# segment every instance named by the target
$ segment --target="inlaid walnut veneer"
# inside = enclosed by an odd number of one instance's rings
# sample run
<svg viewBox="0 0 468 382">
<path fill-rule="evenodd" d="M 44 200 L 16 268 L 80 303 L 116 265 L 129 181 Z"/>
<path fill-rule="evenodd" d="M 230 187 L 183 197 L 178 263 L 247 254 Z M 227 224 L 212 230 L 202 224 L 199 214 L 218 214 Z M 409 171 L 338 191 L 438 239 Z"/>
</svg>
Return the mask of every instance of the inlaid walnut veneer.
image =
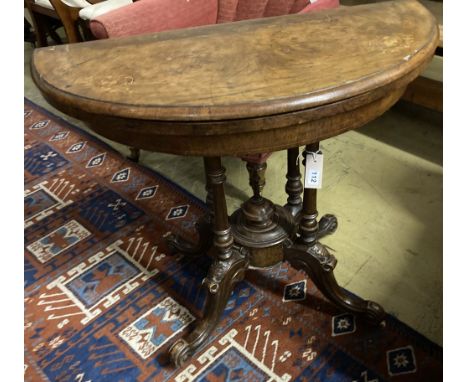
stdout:
<svg viewBox="0 0 468 382">
<path fill-rule="evenodd" d="M 438 43 L 438 28 L 433 16 L 418 1 L 402 0 L 297 15 L 284 16 L 122 38 L 35 49 L 32 62 L 33 78 L 47 100 L 58 109 L 84 121 L 95 131 L 105 137 L 136 148 L 176 154 L 203 156 L 207 180 L 207 202 L 211 212 L 199 223 L 200 243 L 193 246 L 178 237 L 169 237 L 172 249 L 194 255 L 210 253 L 214 259 L 203 284 L 209 291 L 204 316 L 186 337 L 177 341 L 170 350 L 173 361 L 179 365 L 204 345 L 218 322 L 235 283 L 243 278 L 247 268 L 270 267 L 285 260 L 298 269 L 305 270 L 325 296 L 341 308 L 377 323 L 384 318 L 384 310 L 376 303 L 359 299 L 340 288 L 332 274 L 337 261 L 320 242 L 320 238 L 335 231 L 338 222 L 332 214 L 318 219 L 315 189 L 303 189 L 299 163 L 299 146 L 306 145 L 304 154 L 317 152 L 320 141 L 359 127 L 385 112 L 400 98 L 408 84 L 420 74 L 431 59 Z M 274 151 L 288 149 L 287 204 L 281 207 L 262 197 L 266 164 L 248 164 L 248 170 L 254 195 L 229 217 L 224 192 L 225 171 L 221 164 L 221 156 Z"/>
</svg>

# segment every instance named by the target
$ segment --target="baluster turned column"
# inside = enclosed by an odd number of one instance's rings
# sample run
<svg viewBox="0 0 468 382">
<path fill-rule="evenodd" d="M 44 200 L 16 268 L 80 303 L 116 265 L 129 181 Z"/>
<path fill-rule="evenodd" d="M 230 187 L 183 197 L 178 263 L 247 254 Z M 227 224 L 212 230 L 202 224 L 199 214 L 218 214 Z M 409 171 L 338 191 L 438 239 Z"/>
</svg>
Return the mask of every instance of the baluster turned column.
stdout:
<svg viewBox="0 0 468 382">
<path fill-rule="evenodd" d="M 303 192 L 303 187 L 301 179 L 301 175 L 299 163 L 299 147 L 287 149 L 287 174 L 286 176 L 287 180 L 285 188 L 286 193 L 288 194 L 287 203 L 284 207 L 290 211 L 290 213 L 295 217 L 301 211 L 302 207 L 302 200 L 301 196 Z"/>
<path fill-rule="evenodd" d="M 208 193 L 207 198 L 207 202 L 212 198 L 213 215 L 213 232 L 214 236 L 213 243 L 217 250 L 217 258 L 224 260 L 229 259 L 232 253 L 233 238 L 228 220 L 228 215 L 224 189 L 224 183 L 226 179 L 225 174 L 225 170 L 221 163 L 221 159 L 218 157 L 209 157 L 204 159 L 205 163 L 207 182 L 207 189 Z"/>
</svg>

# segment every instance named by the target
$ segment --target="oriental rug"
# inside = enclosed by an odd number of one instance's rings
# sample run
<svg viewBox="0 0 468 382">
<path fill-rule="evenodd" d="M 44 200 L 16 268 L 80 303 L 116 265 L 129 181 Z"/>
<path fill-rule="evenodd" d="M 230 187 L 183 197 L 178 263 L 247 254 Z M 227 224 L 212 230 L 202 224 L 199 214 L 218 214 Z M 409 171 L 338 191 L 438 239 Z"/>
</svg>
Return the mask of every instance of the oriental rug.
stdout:
<svg viewBox="0 0 468 382">
<path fill-rule="evenodd" d="M 25 381 L 93 382 L 276 381 L 350 381 L 442 381 L 442 349 L 391 316 L 387 316 L 383 326 L 373 327 L 333 307 L 304 275 L 283 264 L 267 271 L 250 271 L 247 280 L 239 283 L 228 303 L 222 321 L 213 333 L 208 344 L 182 367 L 176 369 L 169 363 L 167 352 L 171 344 L 186 333 L 202 312 L 206 293 L 199 287 L 209 264 L 209 259 L 189 260 L 179 255 L 170 255 L 164 239 L 171 231 L 196 241 L 195 222 L 204 214 L 206 207 L 202 202 L 161 175 L 131 162 L 102 142 L 26 100 L 24 109 L 25 179 L 24 209 L 25 249 L 24 269 Z"/>
</svg>

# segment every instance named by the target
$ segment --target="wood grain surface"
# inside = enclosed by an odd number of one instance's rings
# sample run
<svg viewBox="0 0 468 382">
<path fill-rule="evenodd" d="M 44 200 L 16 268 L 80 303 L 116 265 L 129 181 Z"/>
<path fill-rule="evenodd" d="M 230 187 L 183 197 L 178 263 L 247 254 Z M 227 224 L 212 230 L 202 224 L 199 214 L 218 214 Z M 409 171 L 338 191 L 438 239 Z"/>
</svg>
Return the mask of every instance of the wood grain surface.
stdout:
<svg viewBox="0 0 468 382">
<path fill-rule="evenodd" d="M 280 149 L 324 139 L 361 125 L 381 114 L 397 100 L 409 82 L 415 79 L 429 62 L 438 43 L 438 29 L 434 18 L 426 8 L 415 0 L 401 0 L 376 4 L 348 7 L 301 15 L 292 15 L 115 39 L 97 41 L 39 49 L 34 52 L 32 63 L 33 78 L 47 100 L 62 111 L 84 120 L 100 134 L 120 142 L 145 149 L 191 155 L 234 155 Z"/>
<path fill-rule="evenodd" d="M 108 106 L 120 116 L 153 119 L 216 119 L 239 118 L 296 110 L 319 105 L 359 94 L 383 84 L 378 77 L 384 73 L 387 82 L 411 69 L 414 63 L 433 43 L 437 33 L 432 16 L 416 2 L 404 1 L 368 5 L 301 15 L 293 15 L 131 37 L 52 47 L 34 51 L 33 67 L 42 82 L 67 96 L 89 102 L 89 112 L 109 113 Z"/>
</svg>

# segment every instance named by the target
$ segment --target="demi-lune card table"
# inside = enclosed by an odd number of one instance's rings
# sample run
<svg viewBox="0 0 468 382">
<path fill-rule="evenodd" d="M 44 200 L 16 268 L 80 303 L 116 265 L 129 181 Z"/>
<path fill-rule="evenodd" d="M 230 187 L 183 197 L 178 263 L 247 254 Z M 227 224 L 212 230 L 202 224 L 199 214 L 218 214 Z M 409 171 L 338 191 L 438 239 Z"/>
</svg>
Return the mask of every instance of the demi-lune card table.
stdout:
<svg viewBox="0 0 468 382">
<path fill-rule="evenodd" d="M 171 346 L 170 355 L 175 365 L 180 365 L 205 344 L 219 321 L 235 283 L 244 278 L 246 269 L 271 267 L 283 261 L 307 273 L 324 296 L 342 309 L 377 323 L 383 320 L 384 310 L 377 303 L 360 299 L 339 287 L 333 274 L 337 259 L 318 240 L 337 229 L 337 218 L 326 214 L 319 220 L 316 205 L 317 189 L 302 187 L 298 147 L 305 145 L 303 157 L 317 154 L 320 141 L 359 127 L 385 112 L 400 98 L 408 84 L 420 74 L 431 59 L 438 43 L 438 28 L 433 16 L 416 0 L 400 0 L 303 14 L 268 18 L 136 36 L 41 48 L 34 51 L 31 68 L 34 80 L 48 102 L 61 111 L 84 121 L 97 133 L 112 140 L 134 147 L 152 151 L 203 157 L 207 183 L 207 203 L 210 213 L 198 223 L 200 242 L 193 245 L 176 236 L 168 238 L 171 248 L 192 255 L 209 254 L 214 258 L 203 284 L 208 295 L 203 318 L 196 322 L 192 331 Z M 279 206 L 262 196 L 266 164 L 248 163 L 248 168 L 253 196 L 229 217 L 224 191 L 225 173 L 220 157 L 269 152 L 287 149 L 288 161 L 286 180 L 287 205 Z"/>
</svg>

